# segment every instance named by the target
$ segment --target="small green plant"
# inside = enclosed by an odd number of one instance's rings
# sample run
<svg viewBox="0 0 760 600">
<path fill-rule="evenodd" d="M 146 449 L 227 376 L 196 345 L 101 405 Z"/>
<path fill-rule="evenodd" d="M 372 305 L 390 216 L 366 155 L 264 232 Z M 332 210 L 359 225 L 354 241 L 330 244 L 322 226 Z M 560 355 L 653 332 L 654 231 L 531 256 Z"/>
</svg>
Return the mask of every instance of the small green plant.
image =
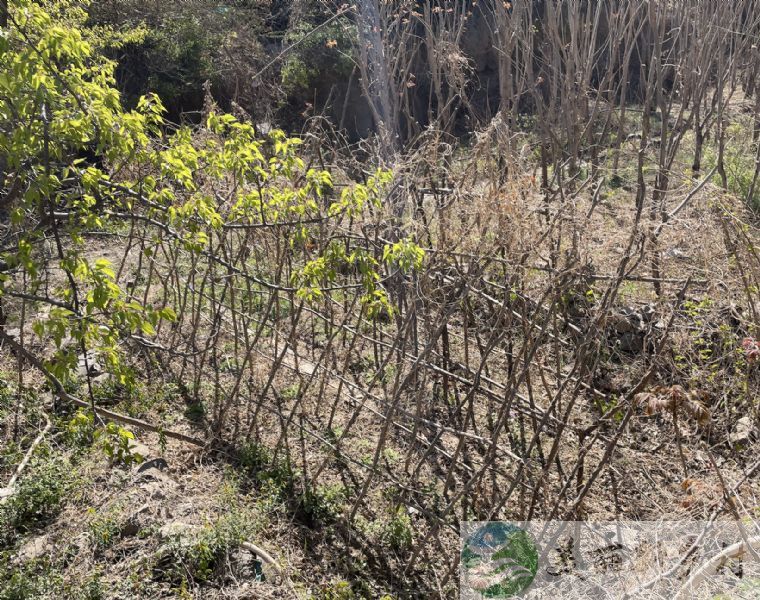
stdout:
<svg viewBox="0 0 760 600">
<path fill-rule="evenodd" d="M 307 490 L 301 497 L 299 501 L 299 507 L 302 514 L 309 525 L 326 524 L 335 521 L 341 512 L 346 493 L 344 486 L 337 484 L 330 485 L 318 486 L 312 489 Z"/>
<path fill-rule="evenodd" d="M 23 450 L 20 444 L 11 440 L 5 441 L 3 446 L 0 450 L 0 469 L 6 470 L 7 469 L 11 469 L 18 465 L 23 458 L 24 454 Z"/>
<path fill-rule="evenodd" d="M 94 420 L 91 414 L 80 408 L 66 425 L 66 433 L 68 441 L 73 445 L 79 447 L 88 447 L 92 444 L 94 437 Z"/>
<path fill-rule="evenodd" d="M 755 211 L 760 210 L 760 186 L 755 185 L 752 197 L 748 197 L 751 189 L 755 173 L 755 150 L 756 146 L 748 148 L 743 144 L 730 145 L 724 156 L 724 160 L 728 190 L 740 198 L 746 200 L 750 208 Z M 720 181 L 720 177 L 716 176 L 716 180 Z"/>
<path fill-rule="evenodd" d="M 383 459 L 387 462 L 389 466 L 397 465 L 402 461 L 402 457 L 400 452 L 392 448 L 386 448 L 383 452 Z"/>
<path fill-rule="evenodd" d="M 403 507 L 399 507 L 392 518 L 388 522 L 384 529 L 383 536 L 394 550 L 401 552 L 410 548 L 413 540 L 413 532 L 411 520 L 407 512 Z"/>
<path fill-rule="evenodd" d="M 383 251 L 383 261 L 390 266 L 398 268 L 401 272 L 405 274 L 415 270 L 421 270 L 425 255 L 425 251 L 415 243 L 408 239 L 404 239 L 391 245 L 386 245 Z"/>
<path fill-rule="evenodd" d="M 241 467 L 246 474 L 259 487 L 266 490 L 268 496 L 282 500 L 290 496 L 294 487 L 294 478 L 292 469 L 289 463 L 283 459 L 274 460 L 271 451 L 261 444 L 250 443 L 245 445 L 239 450 L 238 459 Z"/>
<path fill-rule="evenodd" d="M 87 577 L 85 581 L 75 589 L 70 591 L 64 590 L 64 595 L 68 595 L 73 600 L 101 600 L 106 597 L 101 573 L 96 571 Z"/>
<path fill-rule="evenodd" d="M 414 534 L 411 519 L 403 506 L 399 506 L 389 517 L 383 517 L 372 520 L 367 520 L 362 517 L 357 518 L 356 524 L 359 531 L 375 542 L 398 553 L 402 553 L 410 548 L 414 538 Z"/>
<path fill-rule="evenodd" d="M 354 600 L 358 598 L 354 592 L 349 582 L 342 580 L 328 584 L 322 588 L 316 595 L 312 596 L 312 600 Z"/>
<path fill-rule="evenodd" d="M 388 364 L 384 369 L 381 375 L 380 379 L 382 383 L 387 384 L 392 383 L 397 374 L 398 366 L 393 364 Z M 368 379 L 371 380 L 371 378 L 368 374 Z"/>
<path fill-rule="evenodd" d="M 206 409 L 202 400 L 197 400 L 199 401 L 189 404 L 184 412 L 185 417 L 191 421 L 196 422 L 201 422 L 205 417 L 206 413 Z"/>
<path fill-rule="evenodd" d="M 0 600 L 32 600 L 65 598 L 69 600 L 102 600 L 105 596 L 105 591 L 101 573 L 96 571 L 77 581 L 72 581 L 65 577 L 60 564 L 53 562 L 47 558 L 42 558 L 11 567 L 9 560 L 7 568 L 0 559 Z"/>
<path fill-rule="evenodd" d="M 714 303 L 709 297 L 705 297 L 698 301 L 689 300 L 683 301 L 683 308 L 688 316 L 693 319 L 699 319 Z M 695 320 L 697 325 L 701 325 L 703 321 L 699 320 Z"/>
<path fill-rule="evenodd" d="M 105 427 L 96 431 L 94 435 L 96 441 L 100 441 L 104 452 L 112 464 L 127 466 L 141 463 L 146 459 L 140 454 L 133 451 L 131 444 L 135 437 L 132 432 L 110 421 Z"/>
<path fill-rule="evenodd" d="M 188 541 L 179 537 L 174 539 L 171 546 L 171 551 L 178 563 L 182 566 L 184 573 L 179 573 L 182 579 L 185 573 L 196 581 L 208 581 L 212 577 L 223 549 L 219 544 L 219 540 L 214 534 L 213 530 L 206 530 L 201 534 Z"/>
<path fill-rule="evenodd" d="M 111 547 L 118 538 L 121 533 L 122 527 L 119 520 L 114 512 L 109 512 L 100 516 L 94 509 L 90 508 L 88 512 L 92 517 L 88 524 L 88 529 L 97 548 L 104 549 Z"/>
<path fill-rule="evenodd" d="M 0 560 L 0 600 L 34 600 L 54 593 L 62 588 L 62 576 L 54 571 L 48 561 L 32 561 L 19 567 L 2 567 L 4 561 Z M 6 562 L 10 565 L 10 561 Z"/>
<path fill-rule="evenodd" d="M 594 402 L 601 416 L 604 415 L 620 406 L 619 399 L 613 395 L 611 395 L 607 398 L 601 398 L 595 397 Z M 613 414 L 614 421 L 618 423 L 621 422 L 624 416 L 624 411 L 619 410 Z"/>
<path fill-rule="evenodd" d="M 159 578 L 168 579 L 181 587 L 194 582 L 206 582 L 212 580 L 227 564 L 226 558 L 230 552 L 254 534 L 259 523 L 249 511 L 239 505 L 229 504 L 225 507 L 227 512 L 220 518 L 186 534 L 179 534 L 171 537 L 168 544 L 163 550 L 159 562 L 159 567 L 165 567 Z"/>
<path fill-rule="evenodd" d="M 294 384 L 283 389 L 280 394 L 283 399 L 288 400 L 293 400 L 297 398 L 299 394 L 300 386 L 296 384 Z"/>
<path fill-rule="evenodd" d="M 257 473 L 267 468 L 271 463 L 272 458 L 269 450 L 264 445 L 253 443 L 248 443 L 240 448 L 238 456 L 241 467 L 253 474 Z"/>
</svg>

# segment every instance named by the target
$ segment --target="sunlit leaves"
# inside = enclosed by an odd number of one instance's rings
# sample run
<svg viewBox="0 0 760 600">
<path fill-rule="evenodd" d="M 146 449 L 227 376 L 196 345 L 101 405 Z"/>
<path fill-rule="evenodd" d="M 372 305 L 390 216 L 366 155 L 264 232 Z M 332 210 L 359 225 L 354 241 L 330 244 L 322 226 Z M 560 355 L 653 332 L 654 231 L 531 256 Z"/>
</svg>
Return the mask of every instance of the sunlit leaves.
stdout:
<svg viewBox="0 0 760 600">
<path fill-rule="evenodd" d="M 635 403 L 644 408 L 645 414 L 652 415 L 663 413 L 671 413 L 675 416 L 682 414 L 693 418 L 703 425 L 709 423 L 711 416 L 710 412 L 704 402 L 705 393 L 699 390 L 687 390 L 678 384 L 668 387 L 660 386 L 651 391 L 637 394 L 634 398 Z"/>
<path fill-rule="evenodd" d="M 383 254 L 383 261 L 391 265 L 395 265 L 404 273 L 408 273 L 413 270 L 417 270 L 421 269 L 425 254 L 424 250 L 409 239 L 404 239 L 391 245 L 386 245 Z"/>
<path fill-rule="evenodd" d="M 365 185 L 356 185 L 343 190 L 338 201 L 332 203 L 329 208 L 329 214 L 334 215 L 344 214 L 351 216 L 361 214 L 365 208 L 374 207 L 379 207 L 380 199 L 385 188 L 389 184 L 392 179 L 392 171 L 380 169 L 371 177 L 370 177 Z"/>
<path fill-rule="evenodd" d="M 338 195 L 330 172 L 307 167 L 300 154 L 303 142 L 276 129 L 262 140 L 251 123 L 209 109 L 204 127 L 167 127 L 162 102 L 153 94 L 140 99 L 135 110 L 124 111 L 114 80 L 114 63 L 99 55 L 100 41 L 79 27 L 87 16 L 76 7 L 14 0 L 11 5 L 13 19 L 0 58 L 0 148 L 16 191 L 9 210 L 18 245 L 4 255 L 9 265 L 23 273 L 29 288 L 44 287 L 52 304 L 48 312 L 34 321 L 34 334 L 56 348 L 46 365 L 62 382 L 71 378 L 81 352 L 93 353 L 121 385 L 130 383 L 132 375 L 119 358 L 125 337 L 152 337 L 160 334 L 162 321 L 174 323 L 181 319 L 170 306 L 153 306 L 149 294 L 134 297 L 134 289 L 123 289 L 111 262 L 95 257 L 88 243 L 90 232 L 108 230 L 120 219 L 152 229 L 156 242 L 144 245 L 141 257 L 153 262 L 162 239 L 169 239 L 176 251 L 215 258 L 215 243 L 230 228 L 255 228 L 269 241 L 276 239 L 290 252 L 290 291 L 307 302 L 317 302 L 340 290 L 353 289 L 370 317 L 393 313 L 382 279 L 399 270 L 405 273 L 420 266 L 424 254 L 417 246 L 405 240 L 389 247 L 354 247 L 338 232 L 331 243 L 316 242 L 325 231 L 341 232 L 356 216 L 369 217 L 377 210 L 392 174 L 379 170 L 363 184 L 345 186 Z M 59 282 L 53 286 L 41 285 L 53 271 Z M 116 44 L 117 32 L 103 32 L 112 37 L 103 43 Z M 12 278 L 0 277 L 0 294 Z M 56 20 L 46 12 L 46 7 L 56 9 Z M 269 265 L 255 267 L 266 274 Z M 50 232 L 57 238 L 51 249 Z"/>
<path fill-rule="evenodd" d="M 101 262 L 90 265 L 79 254 L 83 241 L 80 228 L 100 228 L 103 223 L 96 207 L 104 172 L 77 160 L 77 153 L 88 148 L 108 148 L 123 154 L 134 146 L 134 139 L 143 139 L 141 116 L 136 113 L 130 124 L 121 110 L 118 93 L 113 85 L 113 63 L 95 55 L 91 46 L 77 27 L 69 27 L 63 17 L 70 3 L 59 3 L 60 14 L 54 20 L 39 3 L 17 0 L 10 4 L 12 26 L 6 30 L 0 62 L 0 151 L 6 163 L 8 176 L 12 178 L 8 198 L 12 224 L 19 240 L 17 250 L 6 254 L 8 265 L 24 270 L 30 288 L 37 289 L 41 272 L 48 269 L 47 258 L 39 250 L 39 243 L 46 235 L 46 227 L 37 226 L 40 220 L 49 225 L 54 209 L 70 209 L 68 244 L 59 266 L 75 280 L 83 283 L 87 293 L 77 300 L 70 286 L 61 287 L 57 295 L 62 303 L 72 305 L 81 300 L 82 313 L 56 306 L 49 313 L 46 321 L 34 324 L 34 330 L 40 337 L 48 333 L 60 351 L 51 363 L 55 373 L 63 377 L 72 363 L 69 350 L 63 351 L 65 339 L 102 342 L 103 336 L 85 316 L 109 309 L 121 293 L 109 266 Z M 73 20 L 87 16 L 72 6 Z"/>
</svg>

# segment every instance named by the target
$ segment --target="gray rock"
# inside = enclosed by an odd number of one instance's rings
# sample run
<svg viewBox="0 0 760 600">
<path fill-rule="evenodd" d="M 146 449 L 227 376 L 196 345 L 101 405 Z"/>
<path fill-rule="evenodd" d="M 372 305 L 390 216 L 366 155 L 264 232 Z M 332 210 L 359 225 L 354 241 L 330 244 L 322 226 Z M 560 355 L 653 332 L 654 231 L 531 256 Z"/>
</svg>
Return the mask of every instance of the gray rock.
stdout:
<svg viewBox="0 0 760 600">
<path fill-rule="evenodd" d="M 631 354 L 636 354 L 642 352 L 644 345 L 644 337 L 643 333 L 635 332 L 631 332 L 629 333 L 624 333 L 619 336 L 617 340 L 617 346 L 620 351 Z"/>
<path fill-rule="evenodd" d="M 229 553 L 229 567 L 232 569 L 230 575 L 235 575 L 233 581 L 240 579 L 245 579 L 257 581 L 261 581 L 265 580 L 262 562 L 259 558 L 250 552 L 239 548 L 236 548 Z"/>
<path fill-rule="evenodd" d="M 620 351 L 628 353 L 641 353 L 644 349 L 644 343 L 647 332 L 653 328 L 652 324 L 655 314 L 655 308 L 651 305 L 622 307 L 611 313 L 607 319 L 607 330 L 614 344 Z"/>
<path fill-rule="evenodd" d="M 160 457 L 148 460 L 147 460 L 138 466 L 136 470 L 138 474 L 147 472 L 152 469 L 156 469 L 160 471 L 168 470 L 168 462 L 163 458 Z"/>
<path fill-rule="evenodd" d="M 21 332 L 19 328 L 7 328 L 6 327 L 5 332 L 7 335 L 15 340 L 19 340 Z"/>
<path fill-rule="evenodd" d="M 113 380 L 113 376 L 108 373 L 103 373 L 92 378 L 92 383 L 95 385 L 102 385 L 100 386 L 106 385 Z"/>
<path fill-rule="evenodd" d="M 194 531 L 195 527 L 187 523 L 174 521 L 166 524 L 161 527 L 158 532 L 160 539 L 166 540 L 182 536 L 188 536 Z"/>
<path fill-rule="evenodd" d="M 32 561 L 42 557 L 51 550 L 49 536 L 47 535 L 43 535 L 32 539 L 25 543 L 21 548 L 18 554 L 18 561 L 25 562 Z"/>
<path fill-rule="evenodd" d="M 134 455 L 138 455 L 144 459 L 142 460 L 147 460 L 151 453 L 151 449 L 146 445 L 135 440 L 132 440 L 129 445 L 130 452 Z"/>
<path fill-rule="evenodd" d="M 621 334 L 637 332 L 639 328 L 637 323 L 636 323 L 625 315 L 618 313 L 613 313 L 608 319 L 607 321 L 610 327 L 616 332 Z"/>
<path fill-rule="evenodd" d="M 679 248 L 676 247 L 668 249 L 665 253 L 665 258 L 673 258 L 678 259 L 685 260 L 689 259 L 689 255 Z"/>
<path fill-rule="evenodd" d="M 85 355 L 80 355 L 78 359 L 77 374 L 80 377 L 96 377 L 103 374 L 104 372 L 102 365 L 98 362 L 97 357 L 94 352 L 87 352 L 85 361 Z"/>
<path fill-rule="evenodd" d="M 757 427 L 753 420 L 749 415 L 738 419 L 733 430 L 729 437 L 732 445 L 744 446 L 748 444 L 758 437 L 758 432 Z"/>
</svg>

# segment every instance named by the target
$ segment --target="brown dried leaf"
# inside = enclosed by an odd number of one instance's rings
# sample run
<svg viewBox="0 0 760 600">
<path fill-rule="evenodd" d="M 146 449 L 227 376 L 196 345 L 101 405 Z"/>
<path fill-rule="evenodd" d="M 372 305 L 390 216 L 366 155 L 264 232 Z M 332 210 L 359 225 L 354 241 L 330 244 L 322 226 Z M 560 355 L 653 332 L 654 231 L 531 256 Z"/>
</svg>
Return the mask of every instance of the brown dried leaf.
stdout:
<svg viewBox="0 0 760 600">
<path fill-rule="evenodd" d="M 711 415 L 709 410 L 701 400 L 706 399 L 708 394 L 698 390 L 687 392 L 680 384 L 668 387 L 657 386 L 652 392 L 639 393 L 634 397 L 634 401 L 638 406 L 643 406 L 645 414 L 649 416 L 665 412 L 684 411 L 687 416 L 695 419 L 702 425 L 709 422 Z"/>
<path fill-rule="evenodd" d="M 709 423 L 711 416 L 709 409 L 700 402 L 695 400 L 689 400 L 684 406 L 687 413 L 691 417 L 696 419 L 701 426 Z"/>
<path fill-rule="evenodd" d="M 654 393 L 650 392 L 642 392 L 644 393 L 639 393 L 634 396 L 634 404 L 637 406 L 647 406 L 652 399 L 656 399 L 658 397 Z"/>
</svg>

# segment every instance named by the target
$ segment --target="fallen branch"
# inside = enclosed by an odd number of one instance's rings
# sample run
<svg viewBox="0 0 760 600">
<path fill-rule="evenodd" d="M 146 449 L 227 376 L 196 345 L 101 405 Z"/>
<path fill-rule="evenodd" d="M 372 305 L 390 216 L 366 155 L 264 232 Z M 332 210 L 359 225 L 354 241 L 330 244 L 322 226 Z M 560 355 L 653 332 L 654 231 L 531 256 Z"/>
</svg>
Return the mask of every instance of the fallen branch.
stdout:
<svg viewBox="0 0 760 600">
<path fill-rule="evenodd" d="M 167 430 L 142 420 L 119 414 L 96 406 L 94 411 L 101 417 L 107 418 L 112 421 L 120 422 L 147 431 L 154 432 L 165 437 L 177 440 L 192 445 L 200 447 L 205 447 L 207 443 L 202 440 L 177 432 L 171 430 Z M 92 409 L 91 404 L 67 393 L 65 395 L 59 394 L 62 399 L 75 405 L 83 408 Z"/>
<path fill-rule="evenodd" d="M 658 236 L 666 224 L 679 213 L 704 186 L 710 181 L 717 170 L 718 166 L 716 165 L 698 184 L 675 209 L 668 213 L 661 223 L 659 224 L 655 230 L 654 235 Z"/>
<path fill-rule="evenodd" d="M 741 541 L 726 548 L 721 552 L 699 567 L 686 583 L 682 587 L 676 596 L 674 600 L 684 600 L 694 597 L 694 591 L 698 587 L 708 578 L 716 574 L 719 569 L 724 565 L 727 560 L 734 559 L 742 557 L 745 553 L 752 552 L 760 549 L 760 537 L 755 537 L 745 541 Z"/>
<path fill-rule="evenodd" d="M 68 393 L 60 380 L 45 367 L 41 360 L 30 352 L 4 331 L 0 327 L 0 340 L 8 344 L 14 353 L 21 356 L 42 373 L 52 386 L 59 398 L 74 405 L 84 408 L 93 409 L 98 416 L 117 422 L 124 423 L 143 430 L 157 433 L 162 436 L 200 447 L 205 447 L 207 443 L 202 440 L 177 432 L 165 429 L 142 420 L 123 415 L 95 406 Z"/>
<path fill-rule="evenodd" d="M 277 573 L 279 575 L 283 575 L 282 569 L 272 556 L 267 552 L 253 543 L 244 541 L 239 545 L 243 548 L 255 554 L 266 563 L 270 565 Z"/>
</svg>

